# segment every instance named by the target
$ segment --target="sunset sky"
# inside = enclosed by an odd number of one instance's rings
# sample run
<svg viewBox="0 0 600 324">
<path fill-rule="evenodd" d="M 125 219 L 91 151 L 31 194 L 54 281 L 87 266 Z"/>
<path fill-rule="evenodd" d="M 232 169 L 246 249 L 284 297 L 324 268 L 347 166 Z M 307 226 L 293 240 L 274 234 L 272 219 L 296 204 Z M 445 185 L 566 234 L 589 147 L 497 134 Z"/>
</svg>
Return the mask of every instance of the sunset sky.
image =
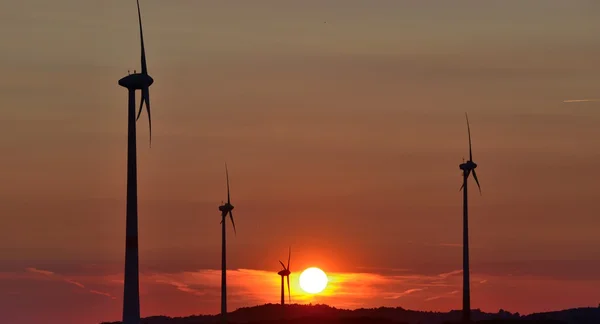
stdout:
<svg viewBox="0 0 600 324">
<path fill-rule="evenodd" d="M 229 309 L 279 301 L 280 263 L 292 245 L 292 300 L 301 303 L 325 303 L 342 308 L 397 306 L 411 309 L 448 311 L 461 308 L 462 224 L 461 173 L 458 166 L 468 154 L 464 112 L 469 112 L 475 161 L 483 195 L 470 191 L 472 307 L 495 312 L 501 309 L 524 313 L 597 305 L 600 299 L 600 102 L 563 103 L 564 99 L 600 99 L 600 4 L 595 0 L 412 1 L 396 0 L 255 0 L 249 1 L 141 0 L 149 72 L 156 82 L 151 86 L 153 141 L 149 149 L 146 115 L 138 123 L 140 286 L 142 316 L 208 314 L 219 313 L 220 224 L 219 204 L 226 198 L 224 163 L 228 163 L 238 236 L 228 229 Z M 128 70 L 141 69 L 135 1 L 27 0 L 0 3 L 0 314 L 3 323 L 96 323 L 121 319 L 125 236 L 126 128 L 127 92 L 116 83 Z M 330 284 L 323 294 L 309 297 L 298 288 L 299 270 L 317 265 L 330 275 Z"/>
</svg>

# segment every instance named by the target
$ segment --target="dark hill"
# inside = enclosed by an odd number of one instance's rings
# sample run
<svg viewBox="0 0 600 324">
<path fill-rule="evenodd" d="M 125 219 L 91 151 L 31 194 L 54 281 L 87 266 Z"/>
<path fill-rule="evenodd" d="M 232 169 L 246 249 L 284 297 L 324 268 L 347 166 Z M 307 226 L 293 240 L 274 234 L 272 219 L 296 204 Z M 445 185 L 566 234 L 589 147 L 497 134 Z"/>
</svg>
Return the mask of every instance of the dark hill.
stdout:
<svg viewBox="0 0 600 324">
<path fill-rule="evenodd" d="M 553 319 L 558 320 L 566 323 L 581 324 L 600 324 L 600 305 L 596 308 L 576 308 L 558 311 L 532 314 L 525 317 L 528 319 L 542 320 Z"/>
<path fill-rule="evenodd" d="M 305 324 L 319 324 L 323 323 L 346 324 L 370 323 L 377 324 L 437 324 L 460 323 L 460 311 L 440 312 L 428 312 L 407 310 L 400 307 L 392 308 L 383 307 L 371 309 L 361 309 L 351 310 L 339 309 L 325 305 L 287 305 L 283 307 L 278 304 L 268 304 L 259 306 L 241 308 L 229 314 L 228 319 L 231 324 Z M 488 324 L 600 324 L 600 308 L 578 308 L 560 311 L 534 314 L 523 316 L 501 310 L 497 313 L 485 313 L 478 310 L 472 310 L 472 317 L 477 323 Z M 219 315 L 196 315 L 198 316 L 178 317 L 155 316 L 143 319 L 141 324 L 219 324 Z M 119 324 L 120 322 L 105 322 L 104 324 Z"/>
</svg>

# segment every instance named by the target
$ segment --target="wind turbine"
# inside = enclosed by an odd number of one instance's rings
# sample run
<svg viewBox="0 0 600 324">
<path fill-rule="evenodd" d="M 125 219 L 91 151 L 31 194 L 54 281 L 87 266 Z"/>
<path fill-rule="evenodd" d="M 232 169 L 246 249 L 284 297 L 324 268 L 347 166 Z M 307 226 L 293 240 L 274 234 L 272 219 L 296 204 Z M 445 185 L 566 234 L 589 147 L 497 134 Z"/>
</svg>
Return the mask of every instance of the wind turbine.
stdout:
<svg viewBox="0 0 600 324">
<path fill-rule="evenodd" d="M 141 73 L 130 74 L 117 81 L 119 85 L 128 89 L 128 134 L 127 157 L 127 192 L 126 215 L 126 239 L 124 285 L 123 314 L 123 324 L 140 324 L 139 280 L 138 247 L 138 227 L 137 182 L 136 139 L 136 122 L 141 113 L 144 102 L 146 103 L 146 108 L 148 115 L 151 135 L 151 126 L 149 92 L 149 88 L 154 82 L 153 78 L 148 75 L 144 44 L 139 0 L 136 0 L 137 5 L 141 45 Z M 137 118 L 135 112 L 136 105 L 135 98 L 135 90 L 142 90 L 142 98 Z"/>
<path fill-rule="evenodd" d="M 226 171 L 227 193 L 227 202 L 219 207 L 221 213 L 222 221 L 221 219 L 222 231 L 222 261 L 221 304 L 221 319 L 223 323 L 227 322 L 226 318 L 227 314 L 226 273 L 226 218 L 229 213 L 233 227 L 235 235 L 236 231 L 234 220 L 232 213 L 234 207 L 231 203 L 230 196 L 229 182 L 227 164 L 225 164 Z"/>
<path fill-rule="evenodd" d="M 284 265 L 282 261 L 279 261 L 283 268 L 284 269 L 278 272 L 278 275 L 282 276 L 281 277 L 281 305 L 284 305 L 284 277 L 287 277 L 288 295 L 289 300 L 291 305 L 291 298 L 290 285 L 289 276 L 291 273 L 290 269 L 291 251 L 291 246 L 289 250 L 289 251 L 287 267 Z"/>
<path fill-rule="evenodd" d="M 465 113 L 467 123 L 469 143 L 469 160 L 459 165 L 460 168 L 463 172 L 463 183 L 460 190 L 463 190 L 463 323 L 471 323 L 470 309 L 470 281 L 469 258 L 469 247 L 468 224 L 468 194 L 467 190 L 468 186 L 468 176 L 472 173 L 481 194 L 481 189 L 475 169 L 476 169 L 477 165 L 473 160 L 472 152 L 470 128 L 467 114 Z"/>
</svg>

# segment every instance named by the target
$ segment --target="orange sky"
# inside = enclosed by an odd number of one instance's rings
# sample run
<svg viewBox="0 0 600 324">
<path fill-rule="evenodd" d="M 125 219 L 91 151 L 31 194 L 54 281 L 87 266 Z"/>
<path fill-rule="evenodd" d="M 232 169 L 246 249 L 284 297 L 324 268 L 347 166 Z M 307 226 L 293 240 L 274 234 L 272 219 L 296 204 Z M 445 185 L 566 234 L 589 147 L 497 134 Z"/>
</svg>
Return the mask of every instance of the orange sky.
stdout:
<svg viewBox="0 0 600 324">
<path fill-rule="evenodd" d="M 153 148 L 147 148 L 148 133 L 145 119 L 138 130 L 141 295 L 142 315 L 218 313 L 219 225 L 218 205 L 225 197 L 224 162 L 228 161 L 238 236 L 229 241 L 231 308 L 278 301 L 278 262 L 293 245 L 293 272 L 315 264 L 332 275 L 329 293 L 314 300 L 340 307 L 398 306 L 427 310 L 459 309 L 461 257 L 461 207 L 459 162 L 468 155 L 464 111 L 470 115 L 474 152 L 484 196 L 471 195 L 473 307 L 495 312 L 500 308 L 523 313 L 597 304 L 600 296 L 600 222 L 597 199 L 600 157 L 600 102 L 562 103 L 568 99 L 599 98 L 598 5 L 591 1 L 505 1 L 495 4 L 461 0 L 449 5 L 440 0 L 421 1 L 418 5 L 407 1 L 253 1 L 244 3 L 142 0 L 149 70 L 152 76 Z M 0 225 L 0 312 L 12 323 L 29 323 L 43 317 L 46 323 L 64 323 L 66 318 L 77 318 L 81 324 L 120 319 L 121 308 L 125 202 L 126 92 L 116 83 L 128 70 L 139 69 L 139 50 L 134 1 L 107 0 L 93 4 L 73 0 L 31 1 L 0 5 L 0 75 Z"/>
</svg>

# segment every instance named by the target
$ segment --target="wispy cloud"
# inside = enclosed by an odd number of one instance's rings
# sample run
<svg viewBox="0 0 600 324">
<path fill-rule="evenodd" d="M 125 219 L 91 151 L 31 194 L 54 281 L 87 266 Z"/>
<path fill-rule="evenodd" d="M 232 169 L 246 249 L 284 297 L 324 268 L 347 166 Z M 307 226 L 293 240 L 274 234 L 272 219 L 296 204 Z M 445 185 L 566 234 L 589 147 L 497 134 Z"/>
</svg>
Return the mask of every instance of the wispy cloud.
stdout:
<svg viewBox="0 0 600 324">
<path fill-rule="evenodd" d="M 444 279 L 449 277 L 452 276 L 460 274 L 464 271 L 462 270 L 456 270 L 449 272 L 440 274 L 437 276 Z"/>
<path fill-rule="evenodd" d="M 409 289 L 403 292 L 395 294 L 391 296 L 384 297 L 384 298 L 389 299 L 396 299 L 418 292 L 422 291 L 426 288 L 416 288 L 412 289 Z"/>
<path fill-rule="evenodd" d="M 457 290 L 454 290 L 450 292 L 440 295 L 430 297 L 425 299 L 425 301 L 432 301 L 444 298 L 450 298 L 459 293 L 461 291 Z"/>
<path fill-rule="evenodd" d="M 25 269 L 25 270 L 29 272 L 34 273 L 40 274 L 48 276 L 53 276 L 54 274 L 54 272 L 46 270 L 43 270 L 35 268 L 30 267 Z"/>
<path fill-rule="evenodd" d="M 198 289 L 193 288 L 189 285 L 179 281 L 168 278 L 168 276 L 160 275 L 153 275 L 150 277 L 154 278 L 155 283 L 170 285 L 174 287 L 178 290 L 187 293 L 200 296 L 201 295 L 205 295 L 205 292 Z"/>
<path fill-rule="evenodd" d="M 76 281 L 69 279 L 62 279 L 66 282 L 74 285 L 81 288 L 85 288 L 86 287 L 82 284 Z"/>
<path fill-rule="evenodd" d="M 342 307 L 368 306 L 395 305 L 396 300 L 402 299 L 403 305 L 437 299 L 441 296 L 451 296 L 451 292 L 459 288 L 461 283 L 460 279 L 461 269 L 429 275 L 418 274 L 406 269 L 382 269 L 382 273 L 366 272 L 328 272 L 328 284 L 324 291 L 318 294 L 305 293 L 299 285 L 299 273 L 291 273 L 290 280 L 293 303 L 324 303 Z M 140 274 L 141 288 L 146 289 L 166 289 L 165 292 L 184 293 L 177 298 L 198 298 L 204 301 L 217 300 L 220 293 L 221 271 L 216 269 L 200 269 L 195 271 L 185 271 L 169 273 L 163 272 L 144 272 Z M 232 305 L 245 306 L 273 302 L 279 299 L 281 279 L 275 272 L 252 269 L 227 270 L 228 282 L 228 292 Z M 123 284 L 121 274 L 104 275 L 99 274 L 94 277 L 78 276 L 65 276 L 45 269 L 27 268 L 25 272 L 37 280 L 52 280 L 61 281 L 85 290 L 90 293 L 116 299 L 110 293 L 88 286 L 95 285 L 114 286 Z M 473 279 L 478 283 L 486 278 Z"/>
<path fill-rule="evenodd" d="M 564 100 L 563 103 L 571 103 L 588 102 L 599 102 L 600 100 L 600 99 L 573 99 L 569 100 Z"/>
<path fill-rule="evenodd" d="M 116 299 L 115 297 L 108 293 L 95 290 L 89 290 L 90 293 L 104 296 L 108 297 L 112 299 Z"/>
<path fill-rule="evenodd" d="M 411 298 L 423 301 L 431 297 L 448 293 L 456 289 L 461 283 L 453 276 L 461 274 L 461 269 L 434 275 L 407 274 L 391 275 L 384 275 L 373 273 L 328 273 L 328 284 L 324 291 L 316 295 L 303 292 L 299 284 L 299 273 L 292 273 L 290 280 L 293 303 L 325 303 L 335 305 L 339 307 L 353 307 L 352 305 L 368 305 L 372 302 L 374 306 L 386 300 L 394 300 L 409 296 L 421 296 Z M 249 269 L 227 270 L 228 282 L 228 292 L 232 299 L 247 304 L 266 303 L 278 300 L 280 292 L 280 278 L 273 272 Z M 199 297 L 218 296 L 220 287 L 220 270 L 215 270 L 203 269 L 203 270 L 174 273 L 162 273 L 142 274 L 142 280 L 147 283 L 152 283 L 172 286 L 175 290 Z"/>
<path fill-rule="evenodd" d="M 29 267 L 24 269 L 25 271 L 36 275 L 40 275 L 50 279 L 64 282 L 78 287 L 84 289 L 93 294 L 102 295 L 108 297 L 112 299 L 116 299 L 117 298 L 108 293 L 86 288 L 86 286 L 80 282 L 67 277 L 63 276 L 52 271 L 34 268 L 35 267 Z"/>
<path fill-rule="evenodd" d="M 400 306 L 411 309 L 448 311 L 460 304 L 460 295 L 462 284 L 461 269 L 430 274 L 423 274 L 412 271 L 393 272 L 385 269 L 379 273 L 367 272 L 328 272 L 328 285 L 324 291 L 318 294 L 310 294 L 303 292 L 299 284 L 299 272 L 290 276 L 292 304 L 322 303 L 341 308 L 367 308 L 383 306 Z M 180 316 L 196 313 L 213 314 L 218 312 L 221 271 L 216 269 L 198 269 L 200 270 L 171 272 L 157 271 L 140 273 L 140 292 L 156 314 Z M 483 296 L 501 296 L 503 300 L 513 302 L 506 305 L 485 304 L 480 306 L 487 309 L 501 306 L 522 312 L 539 307 L 547 301 L 539 301 L 540 291 L 551 291 L 558 290 L 567 293 L 584 290 L 582 301 L 592 298 L 595 290 L 588 288 L 597 285 L 599 281 L 563 281 L 552 278 L 517 274 L 513 276 L 492 274 L 479 270 L 472 275 L 472 288 L 475 294 Z M 63 282 L 69 285 L 65 291 L 74 293 L 73 300 L 80 298 L 77 290 L 111 299 L 122 290 L 122 273 L 101 271 L 78 274 L 75 270 L 66 275 L 45 269 L 27 268 L 23 271 L 0 272 L 0 280 L 32 280 L 28 287 L 37 287 L 35 281 L 50 281 Z M 260 304 L 278 302 L 280 295 L 280 277 L 273 271 L 250 269 L 228 270 L 228 295 L 232 309 Z M 515 287 L 521 287 L 527 291 L 537 291 L 537 293 L 511 298 Z M 9 290 L 19 293 L 25 293 L 18 290 Z M 78 288 L 70 290 L 70 285 Z M 558 301 L 549 299 L 557 305 Z"/>
</svg>

